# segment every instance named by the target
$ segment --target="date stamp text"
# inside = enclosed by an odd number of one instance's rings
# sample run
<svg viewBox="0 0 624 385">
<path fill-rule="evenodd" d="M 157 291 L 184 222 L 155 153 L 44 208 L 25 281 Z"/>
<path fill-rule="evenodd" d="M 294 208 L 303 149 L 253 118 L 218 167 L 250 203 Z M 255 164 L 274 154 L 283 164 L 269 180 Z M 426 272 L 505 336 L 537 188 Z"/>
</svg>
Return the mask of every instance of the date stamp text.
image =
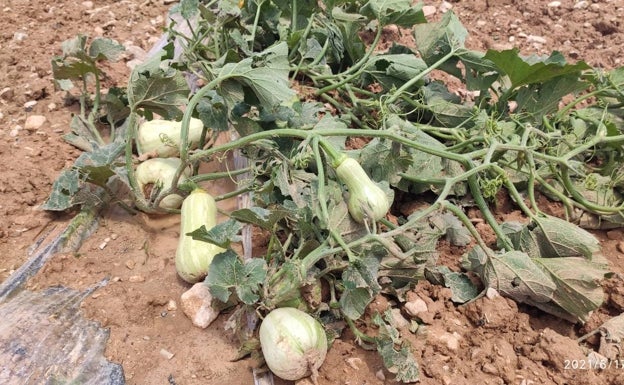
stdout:
<svg viewBox="0 0 624 385">
<path fill-rule="evenodd" d="M 620 369 L 624 369 L 624 359 L 620 360 L 615 360 L 603 358 L 601 359 L 565 359 L 563 363 L 564 370 L 599 370 Z"/>
</svg>

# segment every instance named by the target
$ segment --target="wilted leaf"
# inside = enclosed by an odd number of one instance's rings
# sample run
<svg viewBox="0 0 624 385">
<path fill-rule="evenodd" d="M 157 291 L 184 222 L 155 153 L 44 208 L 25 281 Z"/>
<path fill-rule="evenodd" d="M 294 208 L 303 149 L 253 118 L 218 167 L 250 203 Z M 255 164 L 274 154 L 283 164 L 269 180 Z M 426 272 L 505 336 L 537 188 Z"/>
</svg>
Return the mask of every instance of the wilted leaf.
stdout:
<svg viewBox="0 0 624 385">
<path fill-rule="evenodd" d="M 446 237 L 450 244 L 456 246 L 466 246 L 472 242 L 472 236 L 468 230 L 458 218 L 450 213 L 442 213 L 431 215 L 429 218 L 430 223 L 435 226 L 446 235 Z"/>
<path fill-rule="evenodd" d="M 543 270 L 549 273 L 557 288 L 553 294 L 553 302 L 580 321 L 585 323 L 593 311 L 600 307 L 604 299 L 604 295 L 600 282 L 609 271 L 605 265 L 593 263 L 584 258 L 541 258 L 534 260 Z"/>
<path fill-rule="evenodd" d="M 350 265 L 342 274 L 342 281 L 344 286 L 344 290 L 339 301 L 343 313 L 348 317 L 355 320 L 361 317 L 367 306 L 376 294 L 382 289 L 377 282 L 377 272 L 379 268 L 379 261 L 373 257 L 363 257 L 355 263 Z"/>
<path fill-rule="evenodd" d="M 80 173 L 75 169 L 67 169 L 62 171 L 54 183 L 50 195 L 44 204 L 43 204 L 41 209 L 55 211 L 62 211 L 72 207 L 81 202 L 76 202 L 75 197 L 82 185 L 82 181 Z"/>
<path fill-rule="evenodd" d="M 408 383 L 419 381 L 419 367 L 408 343 L 401 341 L 399 332 L 388 321 L 393 316 L 387 311 L 383 318 L 378 314 L 374 315 L 372 320 L 379 328 L 379 334 L 375 339 L 377 350 L 382 358 L 384 365 L 389 372 L 396 375 L 396 380 Z"/>
<path fill-rule="evenodd" d="M 238 242 L 241 240 L 240 233 L 243 227 L 241 223 L 233 219 L 229 219 L 220 223 L 208 230 L 205 226 L 203 226 L 191 232 L 187 235 L 191 236 L 194 240 L 198 240 L 214 244 L 223 248 L 229 248 L 230 244 Z"/>
<path fill-rule="evenodd" d="M 600 251 L 600 243 L 592 234 L 565 220 L 550 216 L 541 216 L 536 219 L 536 227 L 530 230 L 538 245 L 541 257 L 546 258 L 569 257 L 582 257 L 591 260 L 594 253 Z"/>
<path fill-rule="evenodd" d="M 381 181 L 386 180 L 392 185 L 397 184 L 401 179 L 400 173 L 407 171 L 414 160 L 399 145 L 390 141 L 375 138 L 370 142 L 361 150 L 359 159 L 360 163 L 369 176 L 376 181 Z"/>
<path fill-rule="evenodd" d="M 205 281 L 209 287 L 212 295 L 219 300 L 225 303 L 229 300 L 233 290 L 242 302 L 250 305 L 255 303 L 259 298 L 258 292 L 261 284 L 264 282 L 267 272 L 266 264 L 263 258 L 254 258 L 247 260 L 243 263 L 238 255 L 233 250 L 228 250 L 215 256 L 210 266 L 208 274 Z"/>
<path fill-rule="evenodd" d="M 437 266 L 433 268 L 425 268 L 425 277 L 431 282 L 435 284 L 444 286 L 452 290 L 452 301 L 456 303 L 465 303 L 477 297 L 481 291 L 479 289 L 465 273 L 454 272 L 445 266 Z"/>
<path fill-rule="evenodd" d="M 289 213 L 285 210 L 281 210 L 277 209 L 271 210 L 259 207 L 253 207 L 236 210 L 232 212 L 230 217 L 244 223 L 252 224 L 266 230 L 271 230 L 277 222 L 286 217 Z"/>
<path fill-rule="evenodd" d="M 394 88 L 398 88 L 406 82 L 417 76 L 422 72 L 427 69 L 427 64 L 421 59 L 412 54 L 388 54 L 384 55 L 379 55 L 371 59 L 364 72 L 371 78 L 371 82 L 375 81 L 382 85 L 386 91 Z M 419 83 L 414 85 L 415 89 L 425 84 L 425 78 Z"/>
<path fill-rule="evenodd" d="M 608 320 L 601 325 L 598 329 L 601 334 L 601 338 L 599 350 L 599 353 L 608 359 L 612 360 L 616 360 L 620 359 L 622 349 L 624 340 L 624 314 L 621 314 Z"/>
<path fill-rule="evenodd" d="M 489 249 L 489 256 L 482 248 L 477 246 L 468 253 L 467 258 L 472 264 L 473 269 L 481 278 L 487 286 L 497 289 L 500 293 L 519 302 L 525 302 L 529 300 L 536 303 L 548 302 L 553 299 L 553 294 L 557 287 L 555 283 L 526 253 L 519 251 L 510 251 L 503 254 L 496 254 Z"/>
<path fill-rule="evenodd" d="M 113 62 L 117 61 L 121 54 L 125 51 L 125 47 L 114 40 L 107 38 L 98 37 L 94 39 L 91 43 L 88 51 L 90 57 L 97 61 L 105 59 Z"/>
</svg>

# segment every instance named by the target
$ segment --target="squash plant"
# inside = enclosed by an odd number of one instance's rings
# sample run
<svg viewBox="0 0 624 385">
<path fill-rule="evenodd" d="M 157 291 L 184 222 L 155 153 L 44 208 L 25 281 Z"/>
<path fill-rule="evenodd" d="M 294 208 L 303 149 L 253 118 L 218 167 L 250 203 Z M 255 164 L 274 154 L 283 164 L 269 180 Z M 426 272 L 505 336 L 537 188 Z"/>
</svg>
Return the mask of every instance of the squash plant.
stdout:
<svg viewBox="0 0 624 385">
<path fill-rule="evenodd" d="M 160 200 L 171 194 L 185 195 L 204 181 L 245 174 L 237 190 L 226 196 L 250 195 L 253 205 L 228 213 L 229 219 L 210 228 L 184 229 L 186 235 L 225 250 L 213 256 L 205 281 L 216 300 L 239 303 L 233 313 L 242 328 L 249 313 L 264 315 L 279 307 L 296 307 L 327 323 L 342 318 L 364 346 L 375 348 L 398 381 L 417 381 L 419 369 L 409 346 L 403 344 L 389 314 L 365 315 L 366 307 L 377 294 L 392 296 L 399 302 L 419 278 L 451 287 L 454 301 L 464 303 L 482 294 L 465 273 L 474 272 L 487 288 L 492 287 L 511 298 L 575 322 L 583 322 L 603 303 L 599 281 L 609 270 L 595 238 L 580 227 L 620 227 L 624 221 L 622 152 L 624 68 L 605 72 L 581 62 L 570 64 L 557 51 L 546 57 L 524 57 L 516 50 L 478 52 L 464 47 L 467 32 L 453 13 L 448 11 L 439 22 L 427 23 L 419 5 L 407 0 L 332 1 L 214 1 L 182 0 L 172 13 L 179 22 L 192 26 L 188 34 L 180 33 L 172 21 L 168 42 L 159 53 L 133 70 L 126 88 L 95 98 L 109 101 L 105 109 L 95 104 L 90 116 L 107 116 L 117 134 L 111 144 L 88 149 L 70 170 L 62 172 L 44 208 L 61 211 L 84 203 L 84 189 L 99 188 L 130 209 L 155 213 L 178 211 L 159 207 Z M 172 185 L 163 187 L 154 201 L 141 194 L 134 169 L 140 160 L 134 152 L 139 121 L 159 118 L 180 121 L 179 162 Z M 230 246 L 239 241 L 246 226 L 256 226 L 270 233 L 265 253 L 257 258 L 245 259 Z M 438 265 L 435 245 L 442 237 L 465 249 L 461 272 Z M 508 194 L 528 223 L 499 223 L 490 208 L 500 192 Z M 248 165 L 228 172 L 198 174 L 199 165 L 218 161 L 231 151 L 243 155 Z M 385 26 L 396 25 L 415 37 L 416 47 L 395 44 L 385 52 L 377 48 Z M 498 239 L 496 244 L 486 244 L 466 214 L 467 207 L 477 208 Z M 566 207 L 567 220 L 550 217 L 540 210 L 535 194 L 544 194 Z M 463 100 L 431 74 L 436 70 L 458 78 L 475 99 Z M 392 203 L 408 199 L 423 200 L 423 207 L 405 217 Z M 380 330 L 374 338 L 358 330 L 356 321 L 366 322 Z M 200 119 L 205 128 L 198 141 L 191 137 L 193 119 Z M 221 145 L 212 140 L 221 133 L 235 134 L 235 139 Z M 125 184 L 134 194 L 119 196 L 112 184 Z M 364 31 L 373 31 L 372 40 L 363 40 Z M 184 54 L 173 56 L 176 43 Z M 194 172 L 181 184 L 186 169 Z M 190 88 L 184 74 L 194 79 Z M 365 144 L 353 147 L 354 138 Z"/>
</svg>

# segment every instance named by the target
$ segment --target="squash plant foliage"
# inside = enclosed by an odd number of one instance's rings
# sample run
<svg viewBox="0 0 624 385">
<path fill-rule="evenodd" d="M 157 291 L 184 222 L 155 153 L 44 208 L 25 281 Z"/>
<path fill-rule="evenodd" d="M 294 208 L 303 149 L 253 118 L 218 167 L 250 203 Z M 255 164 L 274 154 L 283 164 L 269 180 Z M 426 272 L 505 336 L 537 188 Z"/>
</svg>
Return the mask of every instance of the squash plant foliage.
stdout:
<svg viewBox="0 0 624 385">
<path fill-rule="evenodd" d="M 71 168 L 62 172 L 44 206 L 47 210 L 65 210 L 86 205 L 95 192 L 113 197 L 128 208 L 161 213 L 158 202 L 140 195 L 134 174 L 136 130 L 141 118 L 181 119 L 180 176 L 186 167 L 219 161 L 234 151 L 245 159 L 247 164 L 226 173 L 194 174 L 186 183 L 159 194 L 180 194 L 205 180 L 236 177 L 239 185 L 231 195 L 248 194 L 253 204 L 229 213 L 229 219 L 209 230 L 198 228 L 191 235 L 227 250 L 215 256 L 205 282 L 217 300 L 239 303 L 234 314 L 242 322 L 249 311 L 265 313 L 280 306 L 300 307 L 328 324 L 340 318 L 353 329 L 362 345 L 376 349 L 398 381 L 417 381 L 418 367 L 412 350 L 401 338 L 388 313 L 365 317 L 365 308 L 378 293 L 401 300 L 419 278 L 450 287 L 456 303 L 465 303 L 482 293 L 465 274 L 470 271 L 504 295 L 574 322 L 583 322 L 603 301 L 599 280 L 609 272 L 596 238 L 581 228 L 612 228 L 623 226 L 623 133 L 624 68 L 601 72 L 582 62 L 568 63 L 558 51 L 544 57 L 520 55 L 517 50 L 479 52 L 465 48 L 466 30 L 451 11 L 438 22 L 428 24 L 419 5 L 409 0 L 332 1 L 234 0 L 182 0 L 174 10 L 163 49 L 132 71 L 128 85 L 103 93 L 86 80 L 99 78 L 96 62 L 114 57 L 116 42 L 81 39 L 65 46 L 64 55 L 53 59 L 55 78 L 68 89 L 71 80 L 81 80 L 85 114 L 73 121 L 70 140 L 85 151 Z M 406 217 L 395 207 L 381 221 L 351 219 L 346 187 L 335 174 L 336 160 L 344 155 L 356 160 L 387 199 L 423 201 L 421 207 Z M 231 249 L 249 225 L 268 233 L 267 250 L 255 258 L 245 258 Z M 437 264 L 436 243 L 442 238 L 465 249 L 460 272 Z M 499 223 L 491 211 L 503 191 L 526 216 L 527 223 Z M 377 48 L 389 24 L 414 37 L 415 47 L 395 43 L 385 51 Z M 464 212 L 474 206 L 497 236 L 497 244 L 486 244 Z M 543 194 L 566 207 L 567 220 L 553 218 L 540 211 L 535 194 Z M 189 149 L 188 129 L 191 118 L 199 118 L 206 128 L 198 149 Z M 460 79 L 471 98 L 459 98 L 433 71 Z M 370 323 L 380 330 L 374 338 L 358 331 L 356 320 Z M 110 140 L 103 140 L 95 128 L 106 122 Z M 218 135 L 233 135 L 234 139 L 221 145 L 213 140 Z"/>
</svg>

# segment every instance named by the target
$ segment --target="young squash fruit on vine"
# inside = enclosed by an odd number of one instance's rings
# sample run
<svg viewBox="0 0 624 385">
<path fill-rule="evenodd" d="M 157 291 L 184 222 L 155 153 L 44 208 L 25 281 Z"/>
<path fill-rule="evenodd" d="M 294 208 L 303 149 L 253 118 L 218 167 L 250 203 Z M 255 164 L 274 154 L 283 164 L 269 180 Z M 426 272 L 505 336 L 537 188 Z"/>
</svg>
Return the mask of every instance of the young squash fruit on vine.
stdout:
<svg viewBox="0 0 624 385">
<path fill-rule="evenodd" d="M 200 188 L 196 188 L 191 194 L 184 199 L 181 209 L 181 219 L 180 236 L 176 252 L 175 263 L 176 270 L 179 276 L 188 283 L 195 283 L 200 281 L 207 275 L 209 267 L 215 255 L 219 254 L 225 250 L 213 244 L 198 240 L 195 240 L 187 234 L 198 229 L 203 225 L 208 231 L 217 224 L 217 207 L 214 198 L 204 190 Z"/>
<path fill-rule="evenodd" d="M 392 203 L 387 194 L 378 185 L 374 183 L 366 173 L 358 161 L 352 158 L 344 157 L 335 168 L 338 179 L 346 185 L 349 191 L 348 204 L 349 213 L 356 222 L 363 223 L 367 219 L 375 222 L 385 217 L 390 208 Z"/>
<path fill-rule="evenodd" d="M 148 155 L 165 158 L 179 156 L 180 152 L 182 124 L 182 122 L 159 119 L 154 119 L 143 123 L 139 126 L 136 139 L 137 149 L 139 156 L 144 156 Z M 195 118 L 191 118 L 189 123 L 188 134 L 188 143 L 191 149 L 197 148 L 201 138 L 204 126 L 201 120 Z"/>
<path fill-rule="evenodd" d="M 173 187 L 174 179 L 177 169 L 181 166 L 182 162 L 179 158 L 172 157 L 168 158 L 154 158 L 148 159 L 140 163 L 135 170 L 135 174 L 139 190 L 148 199 L 150 195 L 149 187 L 158 186 L 161 190 L 160 195 L 164 191 Z M 183 197 L 176 194 L 171 194 L 164 197 L 160 202 L 159 207 L 167 209 L 179 209 L 183 201 Z M 186 168 L 180 177 L 179 183 L 185 181 L 190 174 L 190 169 Z"/>
</svg>

